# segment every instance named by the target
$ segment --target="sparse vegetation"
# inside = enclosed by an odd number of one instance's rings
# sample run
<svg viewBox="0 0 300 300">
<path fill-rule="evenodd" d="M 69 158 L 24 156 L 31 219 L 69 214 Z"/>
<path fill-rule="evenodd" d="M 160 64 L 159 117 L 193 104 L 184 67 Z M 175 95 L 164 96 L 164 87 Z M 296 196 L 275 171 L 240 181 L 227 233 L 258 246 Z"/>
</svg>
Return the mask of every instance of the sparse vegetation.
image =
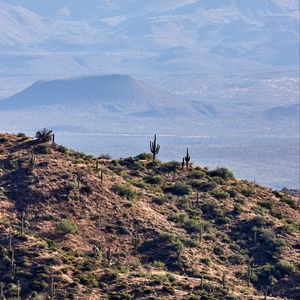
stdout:
<svg viewBox="0 0 300 300">
<path fill-rule="evenodd" d="M 127 185 L 121 185 L 117 184 L 113 186 L 113 191 L 117 193 L 119 195 L 128 199 L 129 200 L 133 200 L 135 198 L 136 194 L 134 190 Z"/>
<path fill-rule="evenodd" d="M 78 232 L 78 229 L 75 223 L 72 221 L 68 219 L 65 219 L 61 221 L 56 225 L 58 231 L 63 234 L 73 234 Z"/>
<path fill-rule="evenodd" d="M 212 171 L 189 164 L 189 168 L 182 168 L 181 162 L 168 162 L 152 161 L 152 155 L 142 153 L 136 157 L 114 160 L 94 157 L 46 142 L 38 142 L 20 135 L 0 135 L 1 158 L 0 163 L 0 288 L 0 298 L 17 299 L 20 292 L 20 299 L 90 299 L 91 295 L 104 299 L 244 299 L 263 295 L 267 288 L 273 297 L 299 299 L 300 292 L 296 284 L 299 277 L 299 265 L 297 259 L 300 250 L 299 237 L 300 231 L 298 201 L 296 197 L 268 189 L 251 182 L 235 180 L 227 169 L 221 168 Z M 106 172 L 102 181 L 100 170 Z M 45 147 L 47 151 L 35 150 Z"/>
</svg>

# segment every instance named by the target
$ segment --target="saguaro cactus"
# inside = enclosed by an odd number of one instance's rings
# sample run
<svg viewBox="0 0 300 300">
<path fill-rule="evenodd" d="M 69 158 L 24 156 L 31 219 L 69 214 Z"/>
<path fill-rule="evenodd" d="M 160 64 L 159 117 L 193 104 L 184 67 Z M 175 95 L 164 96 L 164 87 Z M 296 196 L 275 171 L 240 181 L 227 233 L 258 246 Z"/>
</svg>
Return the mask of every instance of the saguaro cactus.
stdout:
<svg viewBox="0 0 300 300">
<path fill-rule="evenodd" d="M 189 163 L 191 158 L 190 159 L 189 150 L 187 147 L 187 150 L 186 155 L 184 159 L 186 163 L 186 169 L 190 168 L 189 167 Z"/>
<path fill-rule="evenodd" d="M 156 156 L 159 152 L 160 148 L 160 145 L 156 143 L 156 135 L 155 133 L 154 140 L 152 143 L 150 140 L 150 150 L 153 156 L 153 160 L 155 160 Z"/>
<path fill-rule="evenodd" d="M 30 166 L 32 169 L 35 165 L 36 159 L 35 161 L 35 156 L 34 151 L 32 151 L 30 159 Z"/>
<path fill-rule="evenodd" d="M 247 285 L 250 286 L 251 279 L 252 275 L 252 268 L 250 258 L 248 262 L 247 278 Z"/>
<path fill-rule="evenodd" d="M 49 298 L 52 300 L 54 299 L 55 295 L 55 291 L 54 278 L 55 277 L 51 276 L 50 289 L 49 294 Z"/>
<path fill-rule="evenodd" d="M 4 285 L 2 281 L 0 284 L 0 300 L 4 300 L 5 299 L 4 292 Z"/>
<path fill-rule="evenodd" d="M 21 234 L 23 235 L 24 234 L 25 220 L 25 212 L 22 212 L 21 217 Z"/>
<path fill-rule="evenodd" d="M 106 253 L 106 259 L 108 268 L 109 267 L 111 266 L 112 256 L 112 252 L 110 247 L 109 247 Z"/>
<path fill-rule="evenodd" d="M 20 295 L 21 290 L 21 286 L 19 280 L 17 282 L 17 300 L 21 300 Z"/>
<path fill-rule="evenodd" d="M 225 289 L 226 287 L 226 274 L 224 271 L 222 278 L 222 288 Z"/>
<path fill-rule="evenodd" d="M 136 232 L 135 232 L 132 238 L 132 243 L 134 250 L 135 255 L 137 252 L 137 250 L 139 246 L 140 242 L 140 238 L 138 233 Z"/>
<path fill-rule="evenodd" d="M 104 174 L 103 169 L 101 169 L 100 174 L 101 185 L 102 183 L 103 185 Z"/>
</svg>

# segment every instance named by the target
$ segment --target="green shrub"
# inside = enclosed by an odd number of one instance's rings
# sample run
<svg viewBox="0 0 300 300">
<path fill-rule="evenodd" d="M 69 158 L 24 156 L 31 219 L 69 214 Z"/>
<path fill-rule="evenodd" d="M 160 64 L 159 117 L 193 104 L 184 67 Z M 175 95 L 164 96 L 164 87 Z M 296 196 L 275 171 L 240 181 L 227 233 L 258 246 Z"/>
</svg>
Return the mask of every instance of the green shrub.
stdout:
<svg viewBox="0 0 300 300">
<path fill-rule="evenodd" d="M 20 139 L 24 140 L 29 138 L 23 133 L 21 132 L 17 134 L 17 137 L 22 138 Z"/>
<path fill-rule="evenodd" d="M 211 262 L 210 258 L 202 258 L 201 257 L 200 262 L 208 266 L 212 263 Z"/>
<path fill-rule="evenodd" d="M 295 209 L 297 208 L 297 204 L 295 200 L 289 196 L 285 194 L 284 194 L 281 199 L 281 201 L 285 203 L 291 207 L 291 208 Z"/>
<path fill-rule="evenodd" d="M 229 179 L 234 179 L 234 177 L 233 173 L 226 168 L 223 167 L 219 167 L 215 169 L 208 172 L 208 175 L 212 177 L 220 177 L 226 180 Z"/>
<path fill-rule="evenodd" d="M 161 176 L 150 176 L 146 178 L 145 181 L 150 184 L 156 185 L 160 185 L 162 182 L 163 181 Z"/>
<path fill-rule="evenodd" d="M 232 255 L 228 257 L 228 261 L 233 265 L 239 265 L 244 263 L 245 261 L 245 259 L 243 255 L 237 254 L 233 254 L 235 255 Z"/>
<path fill-rule="evenodd" d="M 48 144 L 38 144 L 40 145 L 36 145 L 34 148 L 34 153 L 37 154 L 49 154 L 50 152 L 51 146 Z"/>
<path fill-rule="evenodd" d="M 185 224 L 185 223 L 188 219 L 188 217 L 186 213 L 175 213 L 171 214 L 168 218 L 168 220 L 174 222 L 174 223 Z"/>
<path fill-rule="evenodd" d="M 221 190 L 215 190 L 211 192 L 211 195 L 215 198 L 219 200 L 228 198 L 230 196 L 228 192 Z"/>
<path fill-rule="evenodd" d="M 289 262 L 284 260 L 280 260 L 275 266 L 275 275 L 278 279 L 282 278 L 287 275 L 290 275 L 296 272 L 296 270 L 295 266 L 290 263 Z"/>
<path fill-rule="evenodd" d="M 119 273 L 115 270 L 109 270 L 102 276 L 102 280 L 106 282 L 113 282 L 117 281 L 119 277 Z"/>
<path fill-rule="evenodd" d="M 268 201 L 264 201 L 258 202 L 259 205 L 265 208 L 270 210 L 272 209 L 274 204 L 271 200 L 266 200 Z"/>
<path fill-rule="evenodd" d="M 175 172 L 176 171 L 180 169 L 181 169 L 181 165 L 180 163 L 175 161 L 171 161 L 171 162 L 166 163 L 161 166 L 160 165 L 159 171 L 163 173 Z"/>
<path fill-rule="evenodd" d="M 206 202 L 202 204 L 201 209 L 205 218 L 210 219 L 216 219 L 224 216 L 224 212 L 223 211 L 219 206 L 218 202 L 215 200 L 209 200 Z"/>
<path fill-rule="evenodd" d="M 127 198 L 129 200 L 133 200 L 135 198 L 136 194 L 137 193 L 128 186 L 129 185 L 115 184 L 112 188 L 112 190 L 120 196 L 123 197 Z"/>
<path fill-rule="evenodd" d="M 217 185 L 214 181 L 206 182 L 195 180 L 191 182 L 192 187 L 198 190 L 203 192 L 207 192 L 212 190 L 216 188 L 217 186 Z"/>
<path fill-rule="evenodd" d="M 250 188 L 242 188 L 241 193 L 246 197 L 251 197 L 255 195 L 256 193 L 256 191 L 254 189 Z"/>
<path fill-rule="evenodd" d="M 36 132 L 35 136 L 38 142 L 41 143 L 46 143 L 51 141 L 52 139 L 53 133 L 52 131 L 45 128 L 41 130 Z"/>
<path fill-rule="evenodd" d="M 238 192 L 234 189 L 230 189 L 226 192 L 228 192 L 231 198 L 235 198 L 238 194 Z"/>
<path fill-rule="evenodd" d="M 57 145 L 57 149 L 60 153 L 64 154 L 67 154 L 69 151 L 69 149 L 63 146 L 59 145 L 58 147 Z"/>
<path fill-rule="evenodd" d="M 260 229 L 259 231 L 258 229 L 257 239 L 257 243 L 256 247 L 252 248 L 251 251 L 252 256 L 255 258 L 255 261 L 262 264 L 263 263 L 271 262 L 272 263 L 276 260 L 281 253 L 284 245 L 284 242 L 276 237 L 274 233 L 270 231 L 268 231 L 264 229 Z"/>
<path fill-rule="evenodd" d="M 142 252 L 148 255 L 149 262 L 160 261 L 166 264 L 166 266 L 174 268 L 178 268 L 178 259 L 183 249 L 183 244 L 181 240 L 177 235 L 168 233 L 161 233 L 154 238 L 150 240 L 144 242 L 139 249 Z"/>
<path fill-rule="evenodd" d="M 151 153 L 147 153 L 143 152 L 145 153 L 141 153 L 135 157 L 135 159 L 140 160 L 152 160 L 152 155 Z"/>
<path fill-rule="evenodd" d="M 191 189 L 190 186 L 184 183 L 177 182 L 179 183 L 175 183 L 175 185 L 171 186 L 165 188 L 165 192 L 173 194 L 178 196 L 182 196 L 189 195 L 191 193 Z"/>
<path fill-rule="evenodd" d="M 151 263 L 152 266 L 156 268 L 164 268 L 165 266 L 165 264 L 163 262 L 159 261 L 155 261 Z"/>
<path fill-rule="evenodd" d="M 125 292 L 118 292 L 114 293 L 109 296 L 109 300 L 131 300 L 133 299 L 131 295 Z"/>
<path fill-rule="evenodd" d="M 198 220 L 190 219 L 192 220 L 189 220 L 185 223 L 184 228 L 190 233 L 198 233 L 205 228 L 205 230 L 208 226 L 207 222 L 202 221 Z"/>
<path fill-rule="evenodd" d="M 218 256 L 225 254 L 224 253 L 224 249 L 223 248 L 219 246 L 215 246 L 213 249 L 214 254 Z"/>
<path fill-rule="evenodd" d="M 58 231 L 65 235 L 66 234 L 74 234 L 78 232 L 78 228 L 76 224 L 72 221 L 68 219 L 65 219 L 61 221 L 56 226 Z"/>
<path fill-rule="evenodd" d="M 189 176 L 188 174 L 188 178 L 195 179 L 201 179 L 205 177 L 206 175 L 206 173 L 204 171 L 200 170 L 194 170 Z"/>
<path fill-rule="evenodd" d="M 162 205 L 168 202 L 170 200 L 166 197 L 154 197 L 152 200 L 152 202 L 158 205 Z"/>
<path fill-rule="evenodd" d="M 88 185 L 82 187 L 81 186 L 80 191 L 82 194 L 91 195 L 93 191 L 92 187 Z"/>
</svg>

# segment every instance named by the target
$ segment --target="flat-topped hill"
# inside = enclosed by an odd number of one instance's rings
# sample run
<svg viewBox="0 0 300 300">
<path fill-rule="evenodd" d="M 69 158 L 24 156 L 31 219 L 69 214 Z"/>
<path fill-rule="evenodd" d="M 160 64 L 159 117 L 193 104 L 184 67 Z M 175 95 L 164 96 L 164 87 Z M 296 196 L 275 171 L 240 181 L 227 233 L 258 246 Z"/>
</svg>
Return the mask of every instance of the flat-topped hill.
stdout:
<svg viewBox="0 0 300 300">
<path fill-rule="evenodd" d="M 298 299 L 300 294 L 299 257 L 300 246 L 299 221 L 299 199 L 246 181 L 235 179 L 232 173 L 224 168 L 212 170 L 190 164 L 188 169 L 177 162 L 162 163 L 151 159 L 150 155 L 144 154 L 124 159 L 113 160 L 105 156 L 97 158 L 77 152 L 55 144 L 43 143 L 22 135 L 0 134 L 0 281 L 3 287 L 2 299 L 16 297 L 20 294 L 21 299 L 263 299 L 263 294 L 267 292 L 269 299 Z"/>
</svg>

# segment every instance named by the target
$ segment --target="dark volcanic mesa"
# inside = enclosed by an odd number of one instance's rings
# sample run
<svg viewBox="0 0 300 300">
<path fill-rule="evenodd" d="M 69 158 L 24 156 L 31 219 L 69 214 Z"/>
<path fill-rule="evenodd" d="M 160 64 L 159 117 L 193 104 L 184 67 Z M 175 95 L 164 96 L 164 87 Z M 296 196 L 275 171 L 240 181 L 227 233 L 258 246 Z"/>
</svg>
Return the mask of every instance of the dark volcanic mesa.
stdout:
<svg viewBox="0 0 300 300">
<path fill-rule="evenodd" d="M 22 91 L 10 97 L 0 101 L 0 110 L 7 110 L 32 109 L 45 106 L 49 107 L 57 105 L 73 108 L 79 108 L 85 106 L 91 106 L 112 113 L 120 113 L 131 114 L 143 117 L 167 117 L 172 118 L 180 116 L 190 117 L 213 116 L 215 112 L 214 108 L 208 104 L 204 105 L 200 102 L 194 102 L 184 101 L 175 96 L 159 90 L 129 76 L 125 75 L 104 75 L 102 76 L 91 76 L 57 80 L 39 81 Z"/>
</svg>

